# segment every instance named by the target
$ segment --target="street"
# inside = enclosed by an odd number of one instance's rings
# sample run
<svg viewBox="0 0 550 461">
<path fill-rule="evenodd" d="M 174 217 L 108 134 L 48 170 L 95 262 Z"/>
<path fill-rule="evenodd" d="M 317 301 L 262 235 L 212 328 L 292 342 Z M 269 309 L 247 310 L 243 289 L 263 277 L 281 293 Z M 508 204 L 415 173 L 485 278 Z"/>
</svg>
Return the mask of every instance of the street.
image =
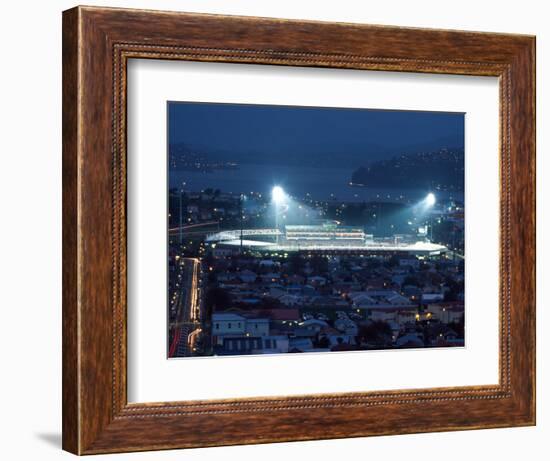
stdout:
<svg viewBox="0 0 550 461">
<path fill-rule="evenodd" d="M 173 341 L 170 346 L 169 357 L 176 357 L 189 356 L 196 347 L 197 338 L 201 331 L 200 323 L 201 319 L 201 305 L 199 292 L 200 268 L 200 260 L 197 258 L 184 258 L 181 260 L 182 272 L 182 284 L 179 295 L 177 308 L 176 321 L 170 326 L 176 329 L 176 333 Z"/>
</svg>

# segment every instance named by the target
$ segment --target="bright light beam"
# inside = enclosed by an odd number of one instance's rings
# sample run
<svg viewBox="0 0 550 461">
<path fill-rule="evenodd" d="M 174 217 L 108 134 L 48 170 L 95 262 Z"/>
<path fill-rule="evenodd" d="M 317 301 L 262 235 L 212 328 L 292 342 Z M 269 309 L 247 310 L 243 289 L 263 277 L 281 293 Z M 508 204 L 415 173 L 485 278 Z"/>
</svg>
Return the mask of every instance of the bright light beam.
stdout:
<svg viewBox="0 0 550 461">
<path fill-rule="evenodd" d="M 434 194 L 430 192 L 427 196 L 425 200 L 426 200 L 426 204 L 430 207 L 436 204 L 436 198 Z"/>
<path fill-rule="evenodd" d="M 283 189 L 279 186 L 274 186 L 272 190 L 272 197 L 273 201 L 277 204 L 280 204 L 284 202 L 286 198 L 286 195 Z"/>
</svg>

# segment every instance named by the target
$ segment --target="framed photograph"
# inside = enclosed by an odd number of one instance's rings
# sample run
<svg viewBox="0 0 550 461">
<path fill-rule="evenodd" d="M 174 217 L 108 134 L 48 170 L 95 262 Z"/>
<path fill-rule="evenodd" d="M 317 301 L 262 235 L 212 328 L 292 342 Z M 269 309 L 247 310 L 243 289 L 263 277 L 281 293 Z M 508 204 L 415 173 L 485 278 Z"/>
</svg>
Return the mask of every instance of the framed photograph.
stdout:
<svg viewBox="0 0 550 461">
<path fill-rule="evenodd" d="M 69 452 L 86 454 L 533 425 L 535 420 L 535 38 L 528 36 L 87 7 L 77 7 L 63 13 L 63 448 Z"/>
<path fill-rule="evenodd" d="M 168 102 L 168 242 L 169 358 L 248 355 L 435 347 L 464 347 L 464 113 L 332 108 L 327 107 Z"/>
</svg>

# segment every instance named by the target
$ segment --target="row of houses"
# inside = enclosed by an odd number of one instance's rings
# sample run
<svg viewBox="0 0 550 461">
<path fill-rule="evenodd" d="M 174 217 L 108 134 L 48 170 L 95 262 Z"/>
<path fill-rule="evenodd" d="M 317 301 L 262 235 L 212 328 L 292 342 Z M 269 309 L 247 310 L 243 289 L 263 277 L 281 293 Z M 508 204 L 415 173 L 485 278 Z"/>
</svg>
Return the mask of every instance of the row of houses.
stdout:
<svg viewBox="0 0 550 461">
<path fill-rule="evenodd" d="M 460 303 L 441 303 L 428 305 L 424 310 L 420 311 L 415 307 L 411 306 L 406 307 L 404 306 L 373 306 L 369 307 L 369 317 L 372 321 L 395 322 L 400 325 L 408 322 L 433 320 L 446 324 L 460 322 L 464 315 L 464 304 Z"/>
<path fill-rule="evenodd" d="M 212 315 L 212 342 L 215 352 L 221 355 L 244 354 L 250 353 L 257 354 L 310 351 L 321 350 L 326 351 L 332 347 L 344 344 L 355 345 L 355 336 L 358 332 L 353 330 L 353 334 L 331 327 L 328 322 L 316 319 L 301 321 L 298 309 L 270 309 L 261 311 L 233 312 L 217 312 Z M 325 347 L 321 348 L 314 347 L 320 337 L 325 340 Z"/>
<path fill-rule="evenodd" d="M 344 312 L 338 310 L 338 317 L 333 321 L 311 318 L 303 320 L 298 309 L 264 309 L 233 312 L 215 312 L 212 316 L 212 343 L 215 353 L 220 355 L 249 354 L 337 350 L 345 350 L 359 346 L 357 338 L 360 323 L 366 320 L 354 321 Z M 409 305 L 380 306 L 368 308 L 366 322 L 386 322 L 392 331 L 392 339 L 396 347 L 418 347 L 418 335 L 411 326 L 421 322 L 439 322 L 442 326 L 463 321 L 464 307 L 462 303 L 442 303 L 430 305 L 428 309 L 421 311 L 415 306 Z M 457 335 L 450 329 L 443 329 L 441 335 L 440 341 L 457 341 Z"/>
</svg>

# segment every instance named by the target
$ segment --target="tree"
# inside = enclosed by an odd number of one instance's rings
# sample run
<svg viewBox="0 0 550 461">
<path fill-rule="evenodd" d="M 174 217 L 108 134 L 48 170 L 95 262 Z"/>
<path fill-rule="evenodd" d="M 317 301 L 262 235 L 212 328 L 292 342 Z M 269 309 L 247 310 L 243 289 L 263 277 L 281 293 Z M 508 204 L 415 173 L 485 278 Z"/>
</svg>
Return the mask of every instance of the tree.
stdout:
<svg viewBox="0 0 550 461">
<path fill-rule="evenodd" d="M 367 268 L 371 270 L 376 269 L 382 266 L 382 265 L 381 261 L 378 258 L 372 257 L 367 260 Z"/>
<path fill-rule="evenodd" d="M 263 309 L 272 309 L 279 308 L 283 307 L 281 303 L 278 299 L 271 297 L 263 297 L 260 303 L 259 307 Z"/>
<path fill-rule="evenodd" d="M 387 264 L 391 267 L 395 267 L 399 265 L 400 261 L 400 260 L 399 256 L 395 255 L 392 255 L 389 260 Z"/>
<path fill-rule="evenodd" d="M 403 282 L 403 286 L 409 285 L 419 287 L 420 285 L 420 284 L 419 280 L 415 277 L 411 275 L 407 275 L 409 276 L 406 276 Z"/>
<path fill-rule="evenodd" d="M 317 255 L 313 257 L 312 256 L 310 263 L 311 266 L 314 271 L 315 274 L 323 274 L 327 272 L 328 272 L 328 260 L 326 257 Z"/>
<path fill-rule="evenodd" d="M 464 338 L 464 330 L 465 318 L 464 313 L 457 322 L 450 323 L 448 326 L 457 334 L 459 338 Z"/>
<path fill-rule="evenodd" d="M 292 274 L 301 274 L 305 266 L 305 261 L 299 252 L 295 252 L 290 255 L 289 260 L 290 267 Z"/>
<path fill-rule="evenodd" d="M 459 282 L 453 279 L 453 278 L 449 276 L 445 279 L 445 283 L 448 288 L 445 294 L 444 299 L 445 303 L 446 302 L 458 301 L 458 295 L 464 290 L 464 286 L 463 282 Z"/>
<path fill-rule="evenodd" d="M 329 348 L 330 346 L 330 341 L 327 336 L 321 336 L 317 342 L 317 347 L 322 348 Z"/>
<path fill-rule="evenodd" d="M 225 310 L 231 306 L 232 299 L 230 293 L 226 290 L 222 288 L 215 287 L 208 290 L 205 297 L 205 306 L 208 318 L 210 318 L 213 311 Z"/>
<path fill-rule="evenodd" d="M 375 321 L 368 324 L 361 325 L 359 329 L 358 336 L 359 340 L 366 343 L 374 345 L 385 345 L 391 342 L 392 335 L 392 331 L 390 325 L 383 321 Z"/>
</svg>

